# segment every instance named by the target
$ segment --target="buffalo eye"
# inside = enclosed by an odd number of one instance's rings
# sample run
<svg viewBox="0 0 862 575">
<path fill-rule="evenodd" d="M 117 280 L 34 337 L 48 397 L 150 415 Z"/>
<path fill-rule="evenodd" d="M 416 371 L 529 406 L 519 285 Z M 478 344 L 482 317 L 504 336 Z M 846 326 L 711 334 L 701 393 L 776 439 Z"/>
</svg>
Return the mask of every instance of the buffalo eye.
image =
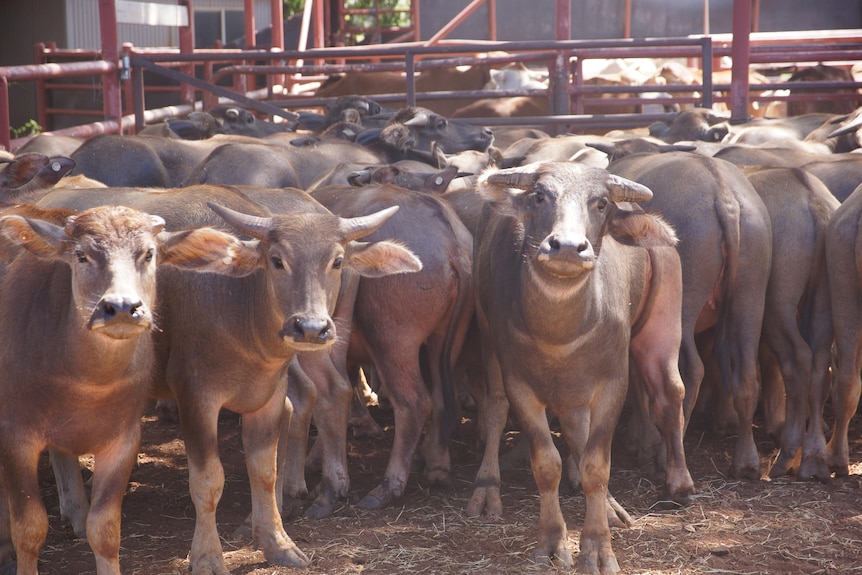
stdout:
<svg viewBox="0 0 862 575">
<path fill-rule="evenodd" d="M 74 254 L 77 259 L 79 263 L 87 263 L 88 260 L 86 255 L 85 255 L 83 251 L 79 250 L 75 250 Z"/>
<path fill-rule="evenodd" d="M 146 262 L 150 262 L 152 261 L 154 257 L 154 253 L 155 253 L 153 248 L 149 248 L 151 249 L 148 249 L 144 256 L 144 261 Z"/>
<path fill-rule="evenodd" d="M 609 202 L 607 198 L 600 198 L 597 202 L 597 208 L 599 212 L 604 212 L 607 207 Z"/>
<path fill-rule="evenodd" d="M 544 203 L 546 197 L 545 192 L 541 191 L 542 190 L 538 190 L 533 192 L 532 196 L 532 200 L 534 204 L 538 205 Z"/>
<path fill-rule="evenodd" d="M 337 256 L 334 261 L 332 265 L 333 269 L 340 270 L 342 267 L 344 258 L 340 256 Z"/>
<path fill-rule="evenodd" d="M 275 255 L 276 256 L 272 256 L 271 260 L 275 269 L 283 269 L 285 268 L 284 264 L 282 260 L 279 256 Z"/>
<path fill-rule="evenodd" d="M 253 124 L 255 120 L 254 115 L 253 117 L 250 113 L 246 118 L 247 125 L 248 124 Z"/>
<path fill-rule="evenodd" d="M 448 120 L 444 118 L 440 118 L 437 122 L 436 126 L 438 130 L 442 130 L 446 128 L 448 124 Z"/>
</svg>

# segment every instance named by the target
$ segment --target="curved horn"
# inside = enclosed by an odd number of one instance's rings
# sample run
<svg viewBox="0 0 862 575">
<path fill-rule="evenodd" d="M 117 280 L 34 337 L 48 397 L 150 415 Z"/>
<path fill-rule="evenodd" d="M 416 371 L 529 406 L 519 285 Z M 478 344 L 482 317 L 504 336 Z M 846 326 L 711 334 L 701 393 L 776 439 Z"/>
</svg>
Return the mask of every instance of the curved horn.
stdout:
<svg viewBox="0 0 862 575">
<path fill-rule="evenodd" d="M 610 193 L 610 199 L 615 202 L 645 202 L 653 198 L 653 193 L 648 187 L 633 181 L 611 174 L 608 179 L 607 186 Z"/>
<path fill-rule="evenodd" d="M 833 131 L 828 134 L 827 138 L 831 138 L 841 136 L 855 131 L 862 126 L 862 114 L 860 114 L 850 122 L 840 127 Z"/>
<path fill-rule="evenodd" d="M 595 149 L 606 154 L 610 158 L 614 153 L 616 149 L 616 145 L 612 142 L 603 142 L 597 141 L 595 142 L 585 142 L 585 145 Z"/>
<path fill-rule="evenodd" d="M 538 178 L 538 174 L 534 172 L 512 171 L 500 171 L 487 176 L 483 182 L 483 186 L 487 187 L 491 185 L 502 187 L 511 187 L 524 190 L 528 190 L 532 188 Z"/>
<path fill-rule="evenodd" d="M 265 239 L 272 226 L 272 219 L 255 216 L 236 211 L 212 202 L 207 202 L 208 207 L 211 209 L 229 224 L 241 232 L 257 239 Z"/>
<path fill-rule="evenodd" d="M 387 221 L 400 208 L 396 205 L 365 216 L 350 218 L 340 218 L 340 223 L 339 230 L 343 233 L 346 240 L 351 241 L 361 238 L 375 231 Z"/>
<path fill-rule="evenodd" d="M 424 113 L 418 113 L 410 119 L 402 123 L 407 126 L 427 126 L 430 121 L 428 114 Z"/>
</svg>

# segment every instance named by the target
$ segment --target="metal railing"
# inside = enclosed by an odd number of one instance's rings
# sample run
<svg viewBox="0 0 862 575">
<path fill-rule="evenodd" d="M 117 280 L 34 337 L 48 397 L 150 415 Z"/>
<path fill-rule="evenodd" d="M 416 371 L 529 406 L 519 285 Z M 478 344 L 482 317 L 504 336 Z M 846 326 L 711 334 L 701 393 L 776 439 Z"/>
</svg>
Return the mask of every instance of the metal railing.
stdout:
<svg viewBox="0 0 862 575">
<path fill-rule="evenodd" d="M 127 63 L 128 80 L 122 82 L 126 113 L 132 113 L 119 120 L 108 120 L 61 131 L 66 134 L 85 135 L 107 131 L 140 130 L 145 123 L 176 113 L 211 107 L 219 98 L 228 99 L 265 114 L 293 118 L 290 109 L 324 106 L 331 98 L 283 93 L 292 84 L 318 80 L 335 73 L 389 70 L 405 74 L 405 93 L 373 95 L 383 103 L 401 101 L 409 105 L 458 98 L 499 98 L 522 95 L 547 99 L 549 115 L 511 118 L 470 118 L 466 121 L 488 125 L 535 125 L 552 127 L 555 131 L 639 126 L 671 115 L 634 113 L 592 114 L 583 113 L 598 103 L 618 107 L 651 103 L 695 105 L 709 107 L 718 102 L 729 102 L 730 84 L 712 84 L 713 64 L 732 52 L 728 43 L 715 44 L 710 36 L 682 38 L 633 40 L 517 42 L 463 41 L 434 44 L 414 43 L 274 52 L 270 51 L 198 50 L 191 54 L 125 46 L 122 61 Z M 515 62 L 548 68 L 550 84 L 546 90 L 438 90 L 417 92 L 416 79 L 423 71 L 438 67 L 471 66 L 498 66 Z M 683 59 L 703 70 L 701 84 L 688 84 L 595 86 L 585 82 L 583 66 L 588 59 L 651 58 Z M 751 65 L 862 61 L 862 45 L 854 42 L 782 42 L 775 44 L 751 43 L 750 58 Z M 82 74 L 110 75 L 124 71 L 120 66 L 103 61 L 0 68 L 0 126 L 9 125 L 7 82 L 67 77 Z M 851 99 L 855 95 L 837 93 L 838 89 L 859 90 L 861 82 L 800 82 L 792 84 L 750 84 L 751 99 L 767 98 L 757 93 L 778 88 L 803 89 L 807 92 L 768 96 L 772 100 Z M 145 109 L 144 70 L 168 78 L 193 98 L 159 112 Z M 0 135 L 0 146 L 14 150 L 20 142 L 12 145 L 3 131 Z M 256 79 L 265 79 L 267 88 L 255 91 Z M 231 77 L 230 88 L 217 84 Z M 667 93 L 657 99 L 655 92 Z"/>
</svg>

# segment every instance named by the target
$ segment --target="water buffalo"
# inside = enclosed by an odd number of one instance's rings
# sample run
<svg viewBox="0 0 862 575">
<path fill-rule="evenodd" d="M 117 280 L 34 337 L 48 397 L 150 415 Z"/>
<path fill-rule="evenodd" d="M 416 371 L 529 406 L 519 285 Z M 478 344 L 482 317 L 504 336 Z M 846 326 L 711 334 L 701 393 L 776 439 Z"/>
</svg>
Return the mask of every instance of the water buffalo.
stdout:
<svg viewBox="0 0 862 575">
<path fill-rule="evenodd" d="M 616 157 L 608 166 L 610 172 L 641 183 L 653 191 L 653 198 L 644 204 L 645 209 L 662 215 L 676 229 L 683 276 L 682 305 L 682 344 L 680 356 L 680 370 L 686 387 L 685 402 L 686 422 L 690 420 L 704 374 L 704 367 L 695 342 L 695 335 L 714 327 L 716 352 L 723 385 L 732 392 L 734 406 L 739 419 L 739 432 L 730 472 L 733 477 L 760 478 L 760 461 L 754 440 L 752 426 L 758 398 L 757 359 L 772 253 L 772 229 L 766 206 L 740 169 L 727 162 L 686 152 L 664 153 L 638 153 Z"/>
<path fill-rule="evenodd" d="M 211 151 L 225 142 L 218 138 L 195 141 L 157 136 L 127 136 L 111 134 L 100 134 L 87 139 L 70 156 L 77 164 L 72 173 L 87 176 L 110 186 L 127 186 L 171 188 L 181 186 L 190 173 Z"/>
<path fill-rule="evenodd" d="M 479 179 L 479 192 L 489 200 L 478 224 L 474 250 L 474 273 L 477 313 L 482 338 L 487 386 L 486 447 L 467 515 L 500 514 L 498 449 L 509 403 L 530 443 L 532 468 L 540 495 L 539 536 L 534 558 L 572 566 L 558 494 L 563 465 L 551 437 L 545 410 L 558 417 L 586 496 L 586 516 L 580 541 L 579 570 L 591 573 L 614 573 L 620 570 L 611 545 L 607 503 L 611 440 L 628 388 L 630 357 L 651 392 L 653 414 L 673 447 L 668 450 L 669 496 L 684 503 L 694 489 L 682 448 L 684 387 L 679 372 L 681 274 L 674 232 L 664 221 L 626 203 L 650 200 L 650 189 L 597 168 L 570 163 L 545 163 L 485 173 Z"/>
<path fill-rule="evenodd" d="M 349 349 L 344 349 L 348 357 L 336 358 L 337 367 L 347 362 L 375 366 L 383 392 L 393 407 L 395 415 L 395 438 L 385 475 L 380 484 L 360 501 L 360 507 L 372 509 L 383 507 L 404 493 L 412 458 L 428 421 L 422 447 L 426 477 L 432 482 L 449 482 L 450 462 L 445 440 L 453 422 L 444 419 L 454 411 L 454 385 L 452 371 L 473 310 L 472 287 L 472 237 L 448 204 L 431 195 L 388 185 L 370 185 L 362 187 L 334 186 L 317 190 L 312 195 L 333 212 L 343 217 L 363 215 L 398 205 L 400 218 L 389 221 L 368 238 L 393 238 L 403 243 L 421 259 L 424 268 L 418 273 L 375 279 L 361 279 L 355 295 Z M 311 514 L 318 517 L 331 512 L 337 500 L 347 495 L 346 444 L 351 388 L 343 384 L 336 388 L 336 383 L 322 382 L 316 410 L 326 409 L 326 422 L 316 415 L 320 435 L 338 433 L 335 439 L 325 439 L 332 448 L 323 454 L 324 475 L 319 496 L 312 507 Z M 297 469 L 287 475 L 293 480 L 285 483 L 286 499 L 297 499 L 304 486 Z M 427 350 L 430 380 L 426 382 L 419 367 L 423 348 Z M 307 368 L 306 357 L 301 357 L 300 364 Z"/>
<path fill-rule="evenodd" d="M 242 414 L 244 445 L 252 499 L 252 534 L 267 560 L 280 565 L 305 566 L 309 560 L 284 531 L 275 495 L 277 444 L 282 418 L 286 411 L 287 365 L 298 351 L 326 349 L 338 336 L 331 316 L 338 294 L 343 269 L 349 268 L 360 274 L 376 276 L 421 269 L 421 263 L 409 250 L 389 241 L 363 242 L 357 241 L 383 224 L 398 208 L 358 218 L 339 218 L 300 190 L 247 190 L 210 186 L 195 186 L 172 190 L 147 190 L 112 188 L 75 193 L 53 192 L 41 200 L 42 205 L 79 208 L 106 203 L 131 205 L 163 216 L 169 227 L 182 229 L 191 225 L 227 226 L 249 236 L 253 257 L 245 259 L 248 275 L 239 278 L 178 272 L 162 274 L 159 284 L 161 330 L 154 338 L 157 354 L 154 395 L 176 398 L 189 464 L 189 487 L 197 515 L 189 559 L 193 573 L 227 575 L 214 515 L 225 480 L 218 454 L 217 423 L 221 408 Z M 267 208 L 249 199 L 252 192 L 270 197 Z"/>
<path fill-rule="evenodd" d="M 770 360 L 775 362 L 784 386 L 778 386 L 779 394 L 785 397 L 785 419 L 779 443 L 781 452 L 769 471 L 772 478 L 787 474 L 795 469 L 799 480 L 813 478 L 826 482 L 830 475 L 826 460 L 826 444 L 823 429 L 823 403 L 828 392 L 833 334 L 825 249 L 828 222 L 839 203 L 822 182 L 804 170 L 797 168 L 756 168 L 745 171 L 747 176 L 768 209 L 773 231 L 772 262 L 761 337 Z M 765 380 L 774 370 L 761 367 L 761 378 Z M 769 383 L 764 381 L 764 395 Z"/>
<path fill-rule="evenodd" d="M 124 207 L 97 207 L 72 216 L 69 210 L 41 210 L 34 219 L 31 205 L 8 209 L 0 219 L 0 234 L 19 249 L 19 255 L 4 266 L 0 280 L 0 368 L 0 487 L 6 486 L 0 497 L 0 556 L 10 537 L 17 556 L 17 574 L 29 575 L 37 573 L 37 559 L 48 532 L 48 517 L 41 499 L 37 471 L 40 454 L 46 448 L 69 454 L 77 464 L 77 454 L 94 453 L 96 463 L 92 491 L 92 504 L 80 519 L 96 558 L 98 574 L 119 574 L 121 501 L 136 459 L 140 440 L 140 420 L 150 389 L 154 352 L 150 334 L 157 329 L 156 267 L 163 264 L 200 271 L 229 271 L 247 256 L 248 248 L 232 235 L 209 228 L 167 233 L 164 219 Z"/>
<path fill-rule="evenodd" d="M 4 168 L 0 163 L 0 202 L 9 203 L 23 203 L 32 202 L 39 192 L 55 185 L 75 167 L 75 162 L 69 158 L 61 156 L 50 157 L 37 153 L 25 153 L 17 156 L 8 162 Z"/>
<path fill-rule="evenodd" d="M 828 226 L 826 242 L 826 257 L 829 286 L 832 304 L 832 315 L 834 334 L 833 387 L 832 394 L 835 419 L 831 437 L 827 446 L 827 461 L 829 468 L 839 476 L 847 476 L 849 472 L 848 428 L 851 419 L 856 412 L 860 397 L 860 373 L 862 367 L 862 282 L 860 275 L 862 256 L 862 245 L 859 231 L 862 212 L 862 184 L 842 204 L 833 214 Z"/>
</svg>

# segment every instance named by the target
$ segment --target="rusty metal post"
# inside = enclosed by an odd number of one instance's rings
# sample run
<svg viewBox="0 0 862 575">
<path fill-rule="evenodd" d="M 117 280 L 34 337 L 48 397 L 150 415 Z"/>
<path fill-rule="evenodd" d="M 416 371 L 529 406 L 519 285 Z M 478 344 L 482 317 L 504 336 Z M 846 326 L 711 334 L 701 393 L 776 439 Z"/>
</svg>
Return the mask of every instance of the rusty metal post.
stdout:
<svg viewBox="0 0 862 575">
<path fill-rule="evenodd" d="M 489 10 L 489 40 L 493 41 L 497 41 L 496 20 L 496 0 L 489 0 L 488 4 Z"/>
<path fill-rule="evenodd" d="M 250 50 L 256 48 L 256 29 L 254 13 L 254 0 L 244 0 L 244 28 L 245 40 L 243 49 Z"/>
<path fill-rule="evenodd" d="M 571 40 L 571 0 L 556 0 L 555 6 L 556 36 L 556 41 Z"/>
<path fill-rule="evenodd" d="M 11 151 L 11 123 L 9 103 L 8 80 L 4 77 L 0 75 L 0 150 Z"/>
<path fill-rule="evenodd" d="M 43 78 L 36 81 L 36 100 L 37 120 L 43 131 L 47 131 L 51 128 L 48 124 L 48 119 L 46 99 L 46 82 Z M 46 63 L 46 57 L 45 52 L 47 47 L 45 43 L 37 43 L 35 49 L 36 51 L 34 60 L 37 65 Z"/>
<path fill-rule="evenodd" d="M 732 71 L 731 76 L 731 122 L 742 122 L 747 120 L 749 115 L 749 88 L 750 38 L 752 0 L 734 0 L 733 5 Z"/>
<path fill-rule="evenodd" d="M 283 4 L 282 0 L 271 0 L 271 7 L 272 35 L 272 46 L 273 50 L 284 51 L 284 43 Z"/>
<path fill-rule="evenodd" d="M 188 26 L 180 27 L 179 32 L 179 45 L 181 54 L 192 54 L 194 51 L 194 29 L 193 6 L 192 0 L 178 0 L 178 4 L 182 6 L 186 6 L 188 13 Z M 195 101 L 195 94 L 194 89 L 191 85 L 185 84 L 180 84 L 180 98 L 182 104 L 193 105 Z M 193 77 L 195 73 L 193 63 L 187 65 L 183 65 L 181 69 L 186 74 Z"/>
<path fill-rule="evenodd" d="M 631 38 L 631 0 L 625 0 L 624 5 L 624 23 L 623 38 Z"/>
<path fill-rule="evenodd" d="M 99 0 L 99 10 L 102 59 L 112 65 L 110 70 L 102 74 L 103 88 L 103 109 L 105 119 L 114 121 L 120 124 L 122 120 L 122 112 L 119 79 L 117 71 L 119 59 L 116 9 L 114 0 Z"/>
</svg>

